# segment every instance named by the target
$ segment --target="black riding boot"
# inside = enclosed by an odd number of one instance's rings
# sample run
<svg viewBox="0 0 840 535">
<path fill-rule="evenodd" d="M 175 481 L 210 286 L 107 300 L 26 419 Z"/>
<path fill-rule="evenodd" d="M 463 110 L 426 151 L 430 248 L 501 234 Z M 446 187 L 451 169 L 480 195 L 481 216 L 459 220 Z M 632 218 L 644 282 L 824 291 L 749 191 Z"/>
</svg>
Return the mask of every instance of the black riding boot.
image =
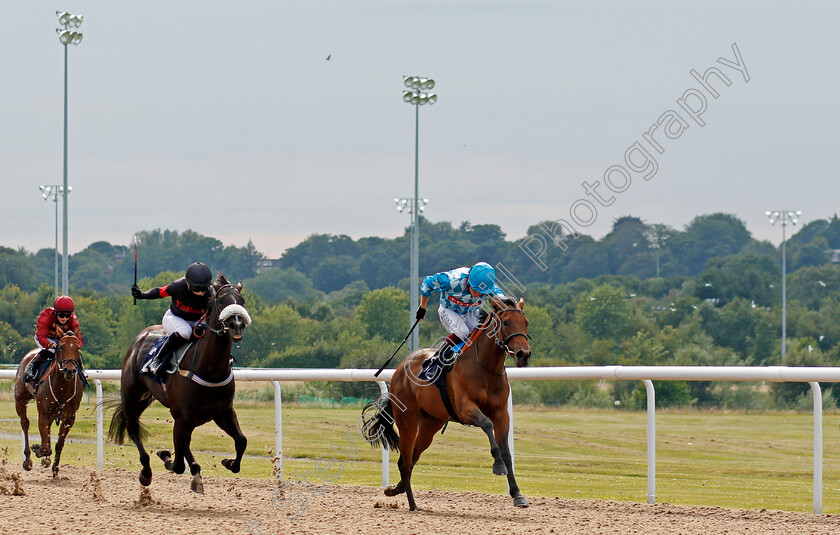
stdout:
<svg viewBox="0 0 840 535">
<path fill-rule="evenodd" d="M 29 363 L 24 373 L 23 378 L 23 383 L 34 383 L 37 371 L 46 358 L 51 354 L 48 350 L 42 349 Z"/>
<path fill-rule="evenodd" d="M 173 332 L 155 356 L 149 366 L 150 371 L 160 377 L 164 376 L 167 363 L 170 356 L 172 354 L 185 344 L 188 340 Z"/>
</svg>

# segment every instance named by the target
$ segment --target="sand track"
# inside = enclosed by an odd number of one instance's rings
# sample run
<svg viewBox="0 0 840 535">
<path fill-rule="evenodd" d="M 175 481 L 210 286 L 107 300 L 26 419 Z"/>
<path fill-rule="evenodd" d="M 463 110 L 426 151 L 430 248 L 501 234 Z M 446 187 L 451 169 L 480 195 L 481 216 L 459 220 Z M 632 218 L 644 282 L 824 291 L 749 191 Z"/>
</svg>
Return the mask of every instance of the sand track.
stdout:
<svg viewBox="0 0 840 535">
<path fill-rule="evenodd" d="M 515 534 L 538 533 L 589 534 L 783 534 L 787 535 L 840 533 L 840 515 L 819 515 L 773 511 L 736 510 L 713 507 L 693 507 L 531 497 L 529 509 L 514 508 L 509 497 L 468 492 L 418 491 L 414 492 L 421 511 L 409 512 L 405 497 L 386 498 L 380 488 L 330 484 L 309 490 L 297 483 L 276 494 L 273 480 L 205 477 L 205 495 L 189 492 L 189 476 L 156 472 L 149 492 L 143 492 L 135 472 L 120 469 L 98 470 L 63 465 L 59 477 L 53 481 L 48 470 L 37 465 L 30 473 L 8 463 L 0 469 L 0 534 L 31 535 L 76 533 L 89 534 L 271 534 L 290 533 L 313 534 L 428 534 Z"/>
</svg>

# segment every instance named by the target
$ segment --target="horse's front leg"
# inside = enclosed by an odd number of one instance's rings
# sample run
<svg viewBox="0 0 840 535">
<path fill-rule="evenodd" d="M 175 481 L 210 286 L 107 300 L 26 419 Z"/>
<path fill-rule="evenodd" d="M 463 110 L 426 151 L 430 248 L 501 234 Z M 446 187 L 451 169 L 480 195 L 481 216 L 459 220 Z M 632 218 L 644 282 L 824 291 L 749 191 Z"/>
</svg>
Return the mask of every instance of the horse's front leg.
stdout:
<svg viewBox="0 0 840 535">
<path fill-rule="evenodd" d="M 27 471 L 31 470 L 32 464 L 28 432 L 29 430 L 30 421 L 27 415 L 27 406 L 28 400 L 24 401 L 16 401 L 16 410 L 19 417 L 24 440 L 23 457 L 24 455 L 22 466 Z"/>
<path fill-rule="evenodd" d="M 231 407 L 229 411 L 223 413 L 215 417 L 214 421 L 220 429 L 221 429 L 234 439 L 234 442 L 236 455 L 235 459 L 226 458 L 221 461 L 222 465 L 233 473 L 238 473 L 240 470 L 240 466 L 247 444 L 247 439 L 241 431 L 235 410 Z"/>
<path fill-rule="evenodd" d="M 491 454 L 494 460 L 493 471 L 494 475 L 508 475 L 508 470 L 504 461 L 501 455 L 501 449 L 495 437 L 494 426 L 493 421 L 480 410 L 474 403 L 471 407 L 465 407 L 460 417 L 464 423 L 480 427 L 485 433 L 489 439 L 491 450 Z"/>
<path fill-rule="evenodd" d="M 191 483 L 191 488 L 194 492 L 203 493 L 203 484 L 200 473 L 200 465 L 196 462 L 190 449 L 191 437 L 196 426 L 186 423 L 181 419 L 176 417 L 173 429 L 174 451 L 174 461 L 172 465 L 172 471 L 178 474 L 182 474 L 185 470 L 185 461 L 189 464 L 190 472 L 193 477 Z"/>
<path fill-rule="evenodd" d="M 51 447 L 50 434 L 50 429 L 52 422 L 52 418 L 49 417 L 47 408 L 41 407 L 39 405 L 39 428 L 41 439 L 41 443 L 32 447 L 36 457 L 41 458 L 41 465 L 45 468 L 50 466 Z"/>
<path fill-rule="evenodd" d="M 510 496 L 514 499 L 514 505 L 518 507 L 529 507 L 527 500 L 521 494 L 515 479 L 513 470 L 511 453 L 508 441 L 510 431 L 509 424 L 510 421 L 506 406 L 495 411 L 491 414 L 491 418 L 494 423 L 495 435 L 496 441 L 500 448 L 501 456 L 507 470 L 507 476 Z"/>
<path fill-rule="evenodd" d="M 57 441 L 55 449 L 55 455 L 52 467 L 52 473 L 54 478 L 57 476 L 60 459 L 66 438 L 75 421 L 75 411 L 71 411 L 66 420 L 62 420 L 59 428 Z"/>
</svg>

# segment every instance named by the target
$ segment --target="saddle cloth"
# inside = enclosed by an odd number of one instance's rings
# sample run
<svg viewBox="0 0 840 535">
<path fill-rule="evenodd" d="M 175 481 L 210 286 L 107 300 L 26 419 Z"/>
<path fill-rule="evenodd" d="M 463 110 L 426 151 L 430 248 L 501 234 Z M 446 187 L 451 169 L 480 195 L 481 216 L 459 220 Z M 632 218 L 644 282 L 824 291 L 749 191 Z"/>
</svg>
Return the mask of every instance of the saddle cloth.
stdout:
<svg viewBox="0 0 840 535">
<path fill-rule="evenodd" d="M 151 362 L 157 354 L 168 338 L 167 334 L 157 339 L 152 345 L 144 356 L 140 370 L 140 374 L 146 374 L 160 382 L 160 378 L 150 370 L 150 366 Z M 187 350 L 194 342 L 190 341 L 182 346 L 174 352 L 174 358 L 169 359 L 166 371 L 168 373 L 174 373 L 177 369 Z"/>
<path fill-rule="evenodd" d="M 423 361 L 419 375 L 420 379 L 436 384 L 451 368 L 463 347 L 464 341 L 452 347 L 453 352 L 449 358 L 449 362 L 442 362 L 440 358 L 439 352 L 434 353 L 432 356 Z"/>
</svg>

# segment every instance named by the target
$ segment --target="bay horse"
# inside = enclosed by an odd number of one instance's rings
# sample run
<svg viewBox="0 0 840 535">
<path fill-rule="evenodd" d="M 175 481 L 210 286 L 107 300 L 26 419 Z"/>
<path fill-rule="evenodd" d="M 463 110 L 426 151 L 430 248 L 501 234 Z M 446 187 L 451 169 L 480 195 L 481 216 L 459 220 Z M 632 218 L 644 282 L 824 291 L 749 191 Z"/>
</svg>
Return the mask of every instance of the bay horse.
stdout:
<svg viewBox="0 0 840 535">
<path fill-rule="evenodd" d="M 510 389 L 505 369 L 505 357 L 512 354 L 517 367 L 527 366 L 531 354 L 523 298 L 517 302 L 510 298 L 490 298 L 492 309 L 471 337 L 445 377 L 446 389 L 453 414 L 447 409 L 438 387 L 419 377 L 423 361 L 434 354 L 435 348 L 420 349 L 410 354 L 397 368 L 392 376 L 390 393 L 368 404 L 362 412 L 362 434 L 371 445 L 387 447 L 400 453 L 398 464 L 401 480 L 383 491 L 388 496 L 406 493 L 410 510 L 417 510 L 410 482 L 413 468 L 420 456 L 430 445 L 434 436 L 450 419 L 482 428 L 489 440 L 493 459 L 493 474 L 508 476 L 509 492 L 517 507 L 528 507 L 528 502 L 521 494 L 514 477 L 508 443 L 509 423 L 507 404 Z M 399 430 L 398 436 L 394 429 L 394 422 Z"/>
<path fill-rule="evenodd" d="M 139 481 L 144 486 L 150 486 L 152 478 L 150 458 L 142 443 L 148 433 L 140 421 L 141 414 L 155 399 L 169 409 L 174 421 L 173 432 L 174 454 L 164 450 L 157 452 L 166 469 L 178 474 L 185 473 L 185 461 L 192 475 L 191 488 L 194 492 L 204 492 L 199 467 L 190 448 L 191 437 L 195 428 L 212 420 L 234 440 L 236 458 L 222 460 L 222 466 L 237 474 L 248 441 L 241 431 L 233 404 L 235 385 L 233 377 L 231 352 L 233 343 L 242 340 L 244 330 L 251 320 L 241 295 L 242 285 L 229 283 L 221 273 L 213 283 L 214 294 L 209 302 L 206 314 L 207 332 L 187 349 L 176 373 L 166 375 L 162 384 L 150 375 L 140 373 L 145 355 L 156 340 L 165 334 L 161 325 L 153 325 L 140 332 L 127 350 L 122 367 L 121 386 L 121 399 L 117 404 L 109 428 L 109 437 L 119 444 L 123 443 L 126 432 L 138 449 L 141 466 Z"/>
<path fill-rule="evenodd" d="M 42 467 L 50 466 L 51 446 L 50 429 L 54 421 L 58 427 L 58 437 L 55 448 L 55 455 L 52 467 L 52 474 L 55 479 L 58 473 L 61 455 L 67 435 L 74 424 L 77 411 L 83 395 L 83 384 L 79 338 L 71 331 L 66 331 L 58 341 L 53 361 L 39 381 L 37 392 L 32 385 L 23 381 L 23 375 L 29 362 L 37 355 L 40 349 L 34 349 L 26 354 L 19 364 L 14 384 L 14 394 L 16 411 L 19 417 L 24 437 L 23 468 L 28 471 L 32 469 L 31 451 L 40 459 Z M 27 404 L 32 399 L 36 400 L 41 443 L 30 446 L 28 433 L 30 421 L 27 415 Z"/>
</svg>

